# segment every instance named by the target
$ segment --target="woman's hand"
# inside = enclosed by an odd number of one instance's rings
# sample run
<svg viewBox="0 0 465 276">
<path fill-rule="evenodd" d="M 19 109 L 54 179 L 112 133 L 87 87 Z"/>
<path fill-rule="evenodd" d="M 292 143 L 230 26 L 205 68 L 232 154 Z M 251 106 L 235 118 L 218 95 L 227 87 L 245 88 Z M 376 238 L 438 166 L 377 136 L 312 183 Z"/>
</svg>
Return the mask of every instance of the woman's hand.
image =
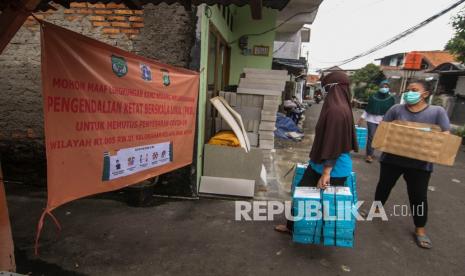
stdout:
<svg viewBox="0 0 465 276">
<path fill-rule="evenodd" d="M 318 183 L 318 188 L 322 189 L 326 189 L 330 184 L 330 175 L 328 174 L 322 174 L 322 175 L 319 180 Z"/>
<path fill-rule="evenodd" d="M 333 167 L 327 166 L 325 166 L 323 170 L 322 176 L 320 178 L 318 182 L 318 188 L 322 189 L 326 189 L 329 185 L 330 187 L 330 176 L 332 168 Z"/>
</svg>

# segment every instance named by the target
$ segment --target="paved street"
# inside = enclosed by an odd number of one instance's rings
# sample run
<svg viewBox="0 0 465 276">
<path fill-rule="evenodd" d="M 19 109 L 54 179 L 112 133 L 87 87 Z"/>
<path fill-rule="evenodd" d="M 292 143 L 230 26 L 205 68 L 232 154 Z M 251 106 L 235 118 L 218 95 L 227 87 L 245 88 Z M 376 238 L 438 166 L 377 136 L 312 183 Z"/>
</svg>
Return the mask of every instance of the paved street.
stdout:
<svg viewBox="0 0 465 276">
<path fill-rule="evenodd" d="M 188 200 L 159 200 L 157 205 L 145 208 L 128 207 L 123 201 L 124 195 L 116 193 L 80 200 L 65 205 L 54 211 L 64 230 L 57 236 L 52 221 L 48 219 L 43 232 L 39 259 L 33 256 L 33 245 L 36 223 L 45 204 L 45 192 L 34 187 L 6 184 L 14 237 L 17 248 L 18 273 L 37 275 L 171 275 L 175 274 L 204 275 L 388 275 L 465 275 L 465 153 L 460 151 L 455 167 L 437 166 L 432 178 L 429 195 L 430 217 L 427 227 L 434 246 L 432 250 L 419 249 L 415 244 L 412 235 L 413 225 L 411 217 L 390 216 L 388 222 L 359 222 L 357 226 L 355 249 L 292 244 L 290 236 L 273 232 L 273 226 L 284 219 L 273 222 L 238 222 L 234 220 L 234 201 L 210 199 Z M 288 195 L 289 183 L 292 173 L 284 177 L 292 162 L 306 161 L 310 147 L 313 129 L 321 105 L 314 105 L 307 111 L 306 138 L 302 143 L 289 142 L 279 143 L 271 165 L 276 175 L 270 174 L 270 185 L 259 194 L 261 198 L 284 198 Z M 354 155 L 355 170 L 358 174 L 359 199 L 368 201 L 372 199 L 378 175 L 379 164 L 365 164 L 362 155 Z M 407 204 L 406 188 L 402 179 L 395 188 L 386 209 L 390 215 L 394 204 Z"/>
</svg>

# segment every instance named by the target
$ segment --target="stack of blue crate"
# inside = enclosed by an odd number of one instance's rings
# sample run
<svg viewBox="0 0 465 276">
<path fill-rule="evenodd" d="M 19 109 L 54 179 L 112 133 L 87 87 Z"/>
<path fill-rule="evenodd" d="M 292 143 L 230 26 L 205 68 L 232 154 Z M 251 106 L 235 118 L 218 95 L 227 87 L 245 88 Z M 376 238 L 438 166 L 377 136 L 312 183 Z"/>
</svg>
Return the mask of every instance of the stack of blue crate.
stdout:
<svg viewBox="0 0 465 276">
<path fill-rule="evenodd" d="M 294 175 L 292 182 L 291 193 L 294 193 L 295 188 L 299 183 L 303 177 L 304 173 L 308 166 L 308 163 L 297 163 L 295 168 Z"/>
<path fill-rule="evenodd" d="M 353 197 L 353 203 L 356 204 L 358 200 L 357 186 L 356 183 L 356 173 L 354 172 L 353 171 L 349 177 L 348 176 L 345 185 L 347 187 L 349 187 Z"/>
<path fill-rule="evenodd" d="M 325 189 L 322 196 L 323 202 L 323 238 L 325 247 L 326 246 L 353 247 L 355 224 L 355 217 L 353 216 L 351 211 L 353 207 L 353 197 L 349 187 L 330 187 Z"/>
<path fill-rule="evenodd" d="M 323 225 L 321 213 L 321 194 L 320 189 L 313 187 L 296 187 L 293 196 L 293 213 L 296 218 L 294 222 L 293 237 L 293 241 L 297 243 L 308 244 L 319 244 L 321 240 L 322 225 Z M 315 206 L 317 209 L 319 212 L 315 211 Z"/>
<path fill-rule="evenodd" d="M 356 133 L 359 149 L 364 149 L 366 148 L 366 144 L 367 140 L 368 132 L 367 128 L 363 128 L 363 127 L 356 126 Z"/>
</svg>

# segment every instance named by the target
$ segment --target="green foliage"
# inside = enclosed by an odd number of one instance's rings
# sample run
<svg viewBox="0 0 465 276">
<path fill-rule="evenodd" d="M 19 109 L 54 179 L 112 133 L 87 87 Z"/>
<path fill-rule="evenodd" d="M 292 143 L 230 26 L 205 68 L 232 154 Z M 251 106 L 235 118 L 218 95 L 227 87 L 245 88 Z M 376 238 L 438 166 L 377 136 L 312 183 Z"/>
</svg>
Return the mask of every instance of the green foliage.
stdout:
<svg viewBox="0 0 465 276">
<path fill-rule="evenodd" d="M 465 126 L 463 126 L 458 128 L 457 128 L 455 132 L 455 134 L 463 138 L 465 137 Z"/>
<path fill-rule="evenodd" d="M 379 66 L 376 65 L 371 63 L 360 69 L 356 71 L 356 72 L 351 78 L 351 82 L 357 85 L 357 86 L 360 84 L 365 83 L 369 84 L 370 83 L 378 84 L 385 79 L 385 77 Z"/>
<path fill-rule="evenodd" d="M 451 23 L 455 31 L 454 37 L 448 41 L 447 45 L 445 46 L 445 50 L 447 50 L 453 54 L 457 56 L 457 58 L 460 62 L 465 63 L 465 10 L 461 10 L 457 15 L 453 17 Z"/>
<path fill-rule="evenodd" d="M 379 83 L 386 78 L 385 77 L 379 66 L 373 64 L 369 64 L 364 67 L 360 69 L 351 77 L 351 81 L 355 86 L 353 90 L 354 96 L 358 100 L 366 102 L 371 95 L 375 93 L 379 90 Z"/>
<path fill-rule="evenodd" d="M 432 104 L 437 106 L 441 106 L 444 107 L 443 104 L 443 100 L 439 97 L 435 97 L 433 98 L 433 102 Z"/>
</svg>

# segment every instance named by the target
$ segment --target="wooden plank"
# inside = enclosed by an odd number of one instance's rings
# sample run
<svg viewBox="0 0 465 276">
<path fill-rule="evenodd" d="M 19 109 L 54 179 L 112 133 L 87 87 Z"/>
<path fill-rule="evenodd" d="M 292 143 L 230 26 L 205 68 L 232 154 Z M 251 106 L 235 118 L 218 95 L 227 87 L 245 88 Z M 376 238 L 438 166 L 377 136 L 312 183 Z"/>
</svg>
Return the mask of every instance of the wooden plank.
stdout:
<svg viewBox="0 0 465 276">
<path fill-rule="evenodd" d="M 30 13 L 26 11 L 34 11 L 41 1 L 42 0 L 25 0 L 21 1 L 8 1 L 12 3 L 10 7 L 4 10 L 0 15 L 0 55 L 20 28 L 24 23 L 30 14 Z"/>
</svg>

